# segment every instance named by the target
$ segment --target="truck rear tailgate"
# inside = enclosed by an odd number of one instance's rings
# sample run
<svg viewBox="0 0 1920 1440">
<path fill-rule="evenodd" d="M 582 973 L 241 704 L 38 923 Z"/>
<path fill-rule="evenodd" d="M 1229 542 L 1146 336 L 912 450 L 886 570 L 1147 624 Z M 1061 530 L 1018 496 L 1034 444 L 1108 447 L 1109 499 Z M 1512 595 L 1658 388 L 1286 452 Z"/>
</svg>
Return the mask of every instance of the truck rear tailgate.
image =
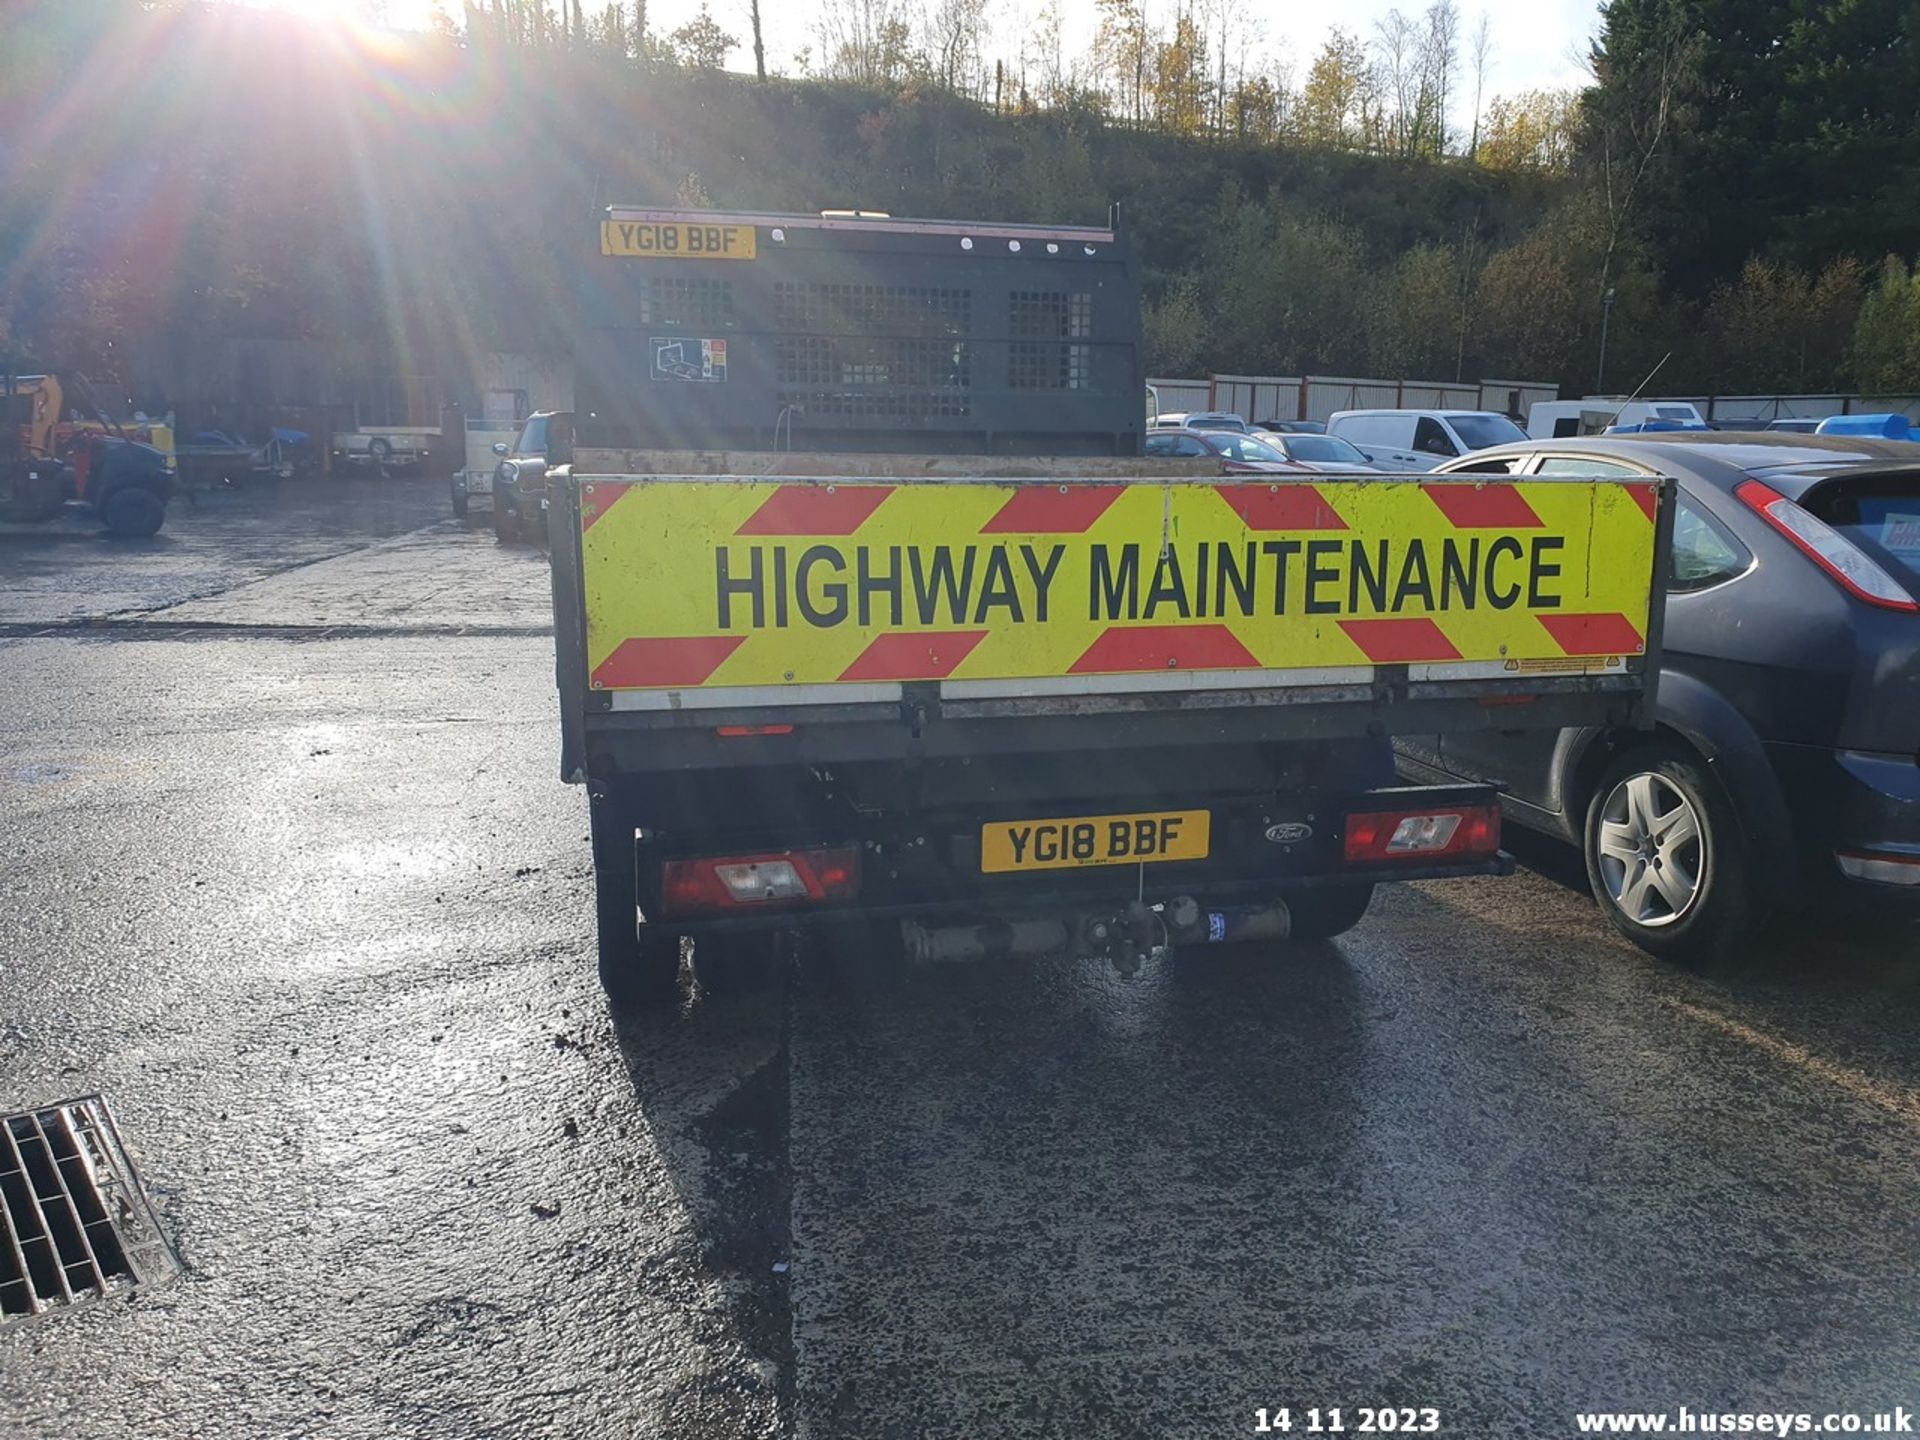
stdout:
<svg viewBox="0 0 1920 1440">
<path fill-rule="evenodd" d="M 553 533 L 562 687 L 569 712 L 569 775 L 578 778 L 585 729 L 856 724 L 902 718 L 922 745 L 941 724 L 1135 714 L 1167 728 L 1214 716 L 1193 733 L 1330 730 L 1298 708 L 1319 700 L 1342 708 L 1353 733 L 1407 733 L 1483 723 L 1474 707 L 1499 704 L 1503 726 L 1527 709 L 1543 724 L 1598 723 L 1638 712 L 1657 665 L 1665 552 L 1663 482 L 1414 475 L 1141 479 L 757 478 L 652 475 L 577 477 L 556 487 Z M 1027 726 L 1020 744 L 1073 743 L 1064 730 L 1049 741 Z M 661 765 L 699 763 L 666 746 Z M 888 744 L 868 733 L 859 753 Z M 1428 700 L 1422 714 L 1390 713 Z"/>
</svg>

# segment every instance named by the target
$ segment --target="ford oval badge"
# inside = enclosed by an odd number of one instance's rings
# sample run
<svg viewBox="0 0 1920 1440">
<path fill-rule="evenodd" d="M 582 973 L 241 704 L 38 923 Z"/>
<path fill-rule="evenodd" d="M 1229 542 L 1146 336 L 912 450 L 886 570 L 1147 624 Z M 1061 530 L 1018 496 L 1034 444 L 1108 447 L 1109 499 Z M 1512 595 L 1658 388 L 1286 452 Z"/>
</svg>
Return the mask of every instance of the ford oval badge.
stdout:
<svg viewBox="0 0 1920 1440">
<path fill-rule="evenodd" d="M 1314 832 L 1310 825 L 1299 822 L 1287 822 L 1268 826 L 1264 834 L 1268 841 L 1279 844 L 1292 844 L 1308 840 Z"/>
</svg>

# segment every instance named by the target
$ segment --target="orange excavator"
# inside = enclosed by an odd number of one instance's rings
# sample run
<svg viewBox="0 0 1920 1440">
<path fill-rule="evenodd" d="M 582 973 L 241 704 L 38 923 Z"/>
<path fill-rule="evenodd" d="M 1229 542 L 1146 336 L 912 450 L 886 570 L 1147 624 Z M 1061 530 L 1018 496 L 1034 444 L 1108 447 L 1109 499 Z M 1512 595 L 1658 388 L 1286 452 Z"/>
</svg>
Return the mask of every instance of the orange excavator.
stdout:
<svg viewBox="0 0 1920 1440">
<path fill-rule="evenodd" d="M 60 377 L 52 373 L 21 375 L 0 366 L 0 521 L 39 522 L 55 518 L 73 504 L 91 508 L 112 535 L 130 538 L 150 537 L 162 527 L 175 478 L 162 450 L 134 439 L 104 413 L 83 376 Z"/>
</svg>

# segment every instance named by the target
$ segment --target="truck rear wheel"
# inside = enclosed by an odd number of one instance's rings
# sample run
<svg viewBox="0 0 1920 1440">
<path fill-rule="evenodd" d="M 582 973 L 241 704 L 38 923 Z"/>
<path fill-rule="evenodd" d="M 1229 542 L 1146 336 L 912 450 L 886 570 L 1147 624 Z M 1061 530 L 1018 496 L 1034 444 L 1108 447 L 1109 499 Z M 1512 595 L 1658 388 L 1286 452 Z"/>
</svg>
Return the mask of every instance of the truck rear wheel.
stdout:
<svg viewBox="0 0 1920 1440">
<path fill-rule="evenodd" d="M 680 936 L 654 924 L 639 923 L 634 824 L 607 797 L 595 796 L 590 809 L 599 977 L 611 1007 L 618 1010 L 660 1003 L 672 998 L 676 990 L 681 955 Z"/>
<path fill-rule="evenodd" d="M 129 487 L 116 490 L 108 495 L 101 508 L 101 520 L 113 535 L 123 538 L 146 538 L 158 532 L 165 519 L 165 502 L 150 490 L 137 487 Z"/>
<path fill-rule="evenodd" d="M 1290 937 L 1299 940 L 1320 940 L 1329 939 L 1349 931 L 1361 921 L 1370 905 L 1375 887 L 1372 882 L 1349 882 L 1306 891 L 1288 901 L 1290 916 Z"/>
</svg>

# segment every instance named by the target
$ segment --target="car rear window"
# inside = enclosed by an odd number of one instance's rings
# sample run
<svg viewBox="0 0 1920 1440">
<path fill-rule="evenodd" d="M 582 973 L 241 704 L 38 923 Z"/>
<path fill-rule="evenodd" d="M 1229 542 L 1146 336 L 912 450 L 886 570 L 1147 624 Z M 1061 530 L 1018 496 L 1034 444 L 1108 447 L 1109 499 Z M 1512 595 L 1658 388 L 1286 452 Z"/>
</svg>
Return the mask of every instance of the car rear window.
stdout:
<svg viewBox="0 0 1920 1440">
<path fill-rule="evenodd" d="M 1801 500 L 1803 506 L 1856 544 L 1906 585 L 1920 593 L 1920 474 L 1861 476 L 1829 481 L 1813 489 Z"/>
</svg>

